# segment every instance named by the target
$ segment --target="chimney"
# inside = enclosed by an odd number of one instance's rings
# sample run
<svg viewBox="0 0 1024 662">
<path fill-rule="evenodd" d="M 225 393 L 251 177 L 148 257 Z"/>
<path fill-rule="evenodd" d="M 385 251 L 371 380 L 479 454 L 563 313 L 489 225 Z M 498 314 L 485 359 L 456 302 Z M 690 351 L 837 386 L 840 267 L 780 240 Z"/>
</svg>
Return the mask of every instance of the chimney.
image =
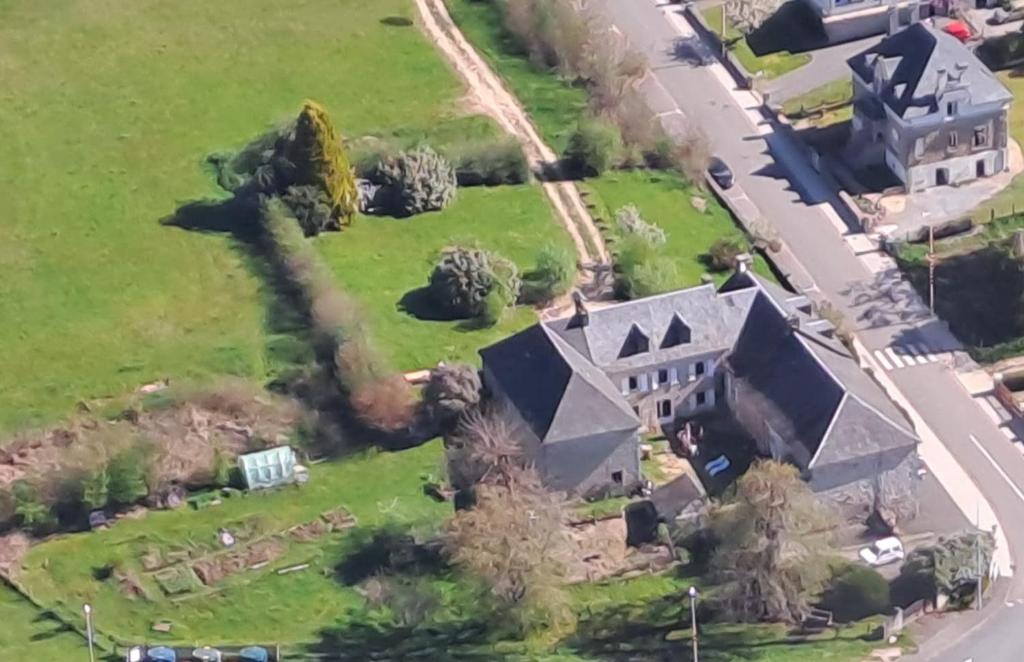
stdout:
<svg viewBox="0 0 1024 662">
<path fill-rule="evenodd" d="M 574 290 L 572 294 L 572 298 L 575 310 L 574 314 L 568 324 L 568 328 L 579 328 L 586 327 L 589 323 L 589 313 L 585 305 L 585 300 L 582 294 L 579 290 Z"/>
<path fill-rule="evenodd" d="M 794 313 L 787 316 L 786 320 L 789 327 L 794 330 L 800 330 L 800 317 Z"/>
<path fill-rule="evenodd" d="M 937 97 L 941 97 L 947 88 L 948 78 L 948 73 L 947 68 L 941 67 L 936 70 L 937 79 L 936 82 L 936 89 L 935 94 Z"/>
<path fill-rule="evenodd" d="M 888 17 L 889 21 L 888 26 L 888 35 L 891 36 L 897 33 L 900 29 L 900 19 L 897 5 L 890 5 L 888 9 Z"/>
<path fill-rule="evenodd" d="M 749 270 L 753 260 L 752 256 L 748 253 L 741 253 L 735 257 L 736 268 L 736 273 L 741 274 L 747 273 Z"/>
</svg>

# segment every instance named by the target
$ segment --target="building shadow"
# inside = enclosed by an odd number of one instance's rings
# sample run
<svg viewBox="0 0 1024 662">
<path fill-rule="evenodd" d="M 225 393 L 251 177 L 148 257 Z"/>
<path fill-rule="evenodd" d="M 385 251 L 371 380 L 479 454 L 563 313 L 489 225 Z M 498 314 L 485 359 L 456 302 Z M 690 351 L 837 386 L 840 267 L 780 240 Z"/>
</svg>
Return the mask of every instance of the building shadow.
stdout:
<svg viewBox="0 0 1024 662">
<path fill-rule="evenodd" d="M 787 51 L 794 53 L 817 49 L 828 45 L 828 40 L 820 19 L 809 5 L 802 0 L 791 0 L 783 5 L 759 27 L 747 35 L 747 43 L 753 53 L 758 56 Z"/>
</svg>

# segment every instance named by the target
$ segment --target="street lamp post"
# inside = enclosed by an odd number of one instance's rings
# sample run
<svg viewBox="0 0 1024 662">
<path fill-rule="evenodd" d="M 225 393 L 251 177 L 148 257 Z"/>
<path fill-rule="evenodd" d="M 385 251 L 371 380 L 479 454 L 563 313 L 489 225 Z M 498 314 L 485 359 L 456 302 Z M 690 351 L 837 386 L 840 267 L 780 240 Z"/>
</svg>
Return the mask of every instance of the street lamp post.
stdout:
<svg viewBox="0 0 1024 662">
<path fill-rule="evenodd" d="M 83 608 L 86 624 L 86 630 L 90 662 L 95 662 L 94 641 L 92 622 L 92 607 L 88 604 L 84 604 Z"/>
<path fill-rule="evenodd" d="M 699 593 L 695 586 L 690 586 L 688 593 L 690 601 L 691 621 L 691 635 L 693 654 L 693 662 L 698 662 L 699 658 L 698 645 L 697 618 L 696 613 L 696 601 Z"/>
</svg>

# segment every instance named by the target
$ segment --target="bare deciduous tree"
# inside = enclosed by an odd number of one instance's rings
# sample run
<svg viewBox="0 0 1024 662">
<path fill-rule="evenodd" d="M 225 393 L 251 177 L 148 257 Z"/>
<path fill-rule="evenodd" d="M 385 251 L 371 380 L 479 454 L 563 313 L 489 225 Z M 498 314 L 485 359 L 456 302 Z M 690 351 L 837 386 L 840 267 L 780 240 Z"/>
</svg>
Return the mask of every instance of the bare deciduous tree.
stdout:
<svg viewBox="0 0 1024 662">
<path fill-rule="evenodd" d="M 564 587 L 568 564 L 574 548 L 566 528 L 566 518 L 560 498 L 544 489 L 534 469 L 515 469 L 506 473 L 504 484 L 486 484 L 478 487 L 476 505 L 472 509 L 459 512 L 446 526 L 446 547 L 455 564 L 483 581 L 500 606 L 507 611 L 511 620 L 522 633 L 540 629 L 560 630 L 572 625 L 573 617 Z"/>
<path fill-rule="evenodd" d="M 507 485 L 519 472 L 529 465 L 530 460 L 522 444 L 522 431 L 517 423 L 506 410 L 487 411 L 475 410 L 464 417 L 456 432 L 446 445 L 446 457 L 449 482 L 457 489 L 467 489 L 479 484 Z"/>
<path fill-rule="evenodd" d="M 726 0 L 724 10 L 727 17 L 734 27 L 742 33 L 747 34 L 757 29 L 769 18 L 777 12 L 784 0 Z"/>
<path fill-rule="evenodd" d="M 808 596 L 819 591 L 829 574 L 825 560 L 829 540 L 836 525 L 833 513 L 817 499 L 800 477 L 795 467 L 772 461 L 759 461 L 738 481 L 736 496 L 712 513 L 712 528 L 720 542 L 711 562 L 716 574 L 725 581 L 721 594 L 722 604 L 731 617 L 741 621 L 798 621 L 806 609 Z"/>
<path fill-rule="evenodd" d="M 696 186 L 700 186 L 704 183 L 703 175 L 709 161 L 711 154 L 710 142 L 706 134 L 698 128 L 692 128 L 677 140 L 677 144 L 672 154 L 673 165 L 688 181 Z"/>
</svg>

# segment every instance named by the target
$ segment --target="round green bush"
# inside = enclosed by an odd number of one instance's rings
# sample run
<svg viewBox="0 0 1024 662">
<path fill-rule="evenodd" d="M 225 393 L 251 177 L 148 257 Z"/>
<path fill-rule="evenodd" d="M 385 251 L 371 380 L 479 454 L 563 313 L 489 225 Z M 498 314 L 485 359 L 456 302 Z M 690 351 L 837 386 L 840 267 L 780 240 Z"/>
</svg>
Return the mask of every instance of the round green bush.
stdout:
<svg viewBox="0 0 1024 662">
<path fill-rule="evenodd" d="M 603 121 L 592 120 L 581 120 L 570 139 L 563 155 L 567 167 L 576 176 L 594 176 L 599 175 L 612 166 L 622 150 L 621 137 L 618 130 L 615 126 Z"/>
<path fill-rule="evenodd" d="M 887 612 L 891 606 L 889 582 L 873 568 L 851 564 L 837 571 L 833 576 L 829 586 L 822 596 L 821 607 L 832 612 L 835 620 L 842 622 L 855 621 L 872 615 Z"/>
</svg>

